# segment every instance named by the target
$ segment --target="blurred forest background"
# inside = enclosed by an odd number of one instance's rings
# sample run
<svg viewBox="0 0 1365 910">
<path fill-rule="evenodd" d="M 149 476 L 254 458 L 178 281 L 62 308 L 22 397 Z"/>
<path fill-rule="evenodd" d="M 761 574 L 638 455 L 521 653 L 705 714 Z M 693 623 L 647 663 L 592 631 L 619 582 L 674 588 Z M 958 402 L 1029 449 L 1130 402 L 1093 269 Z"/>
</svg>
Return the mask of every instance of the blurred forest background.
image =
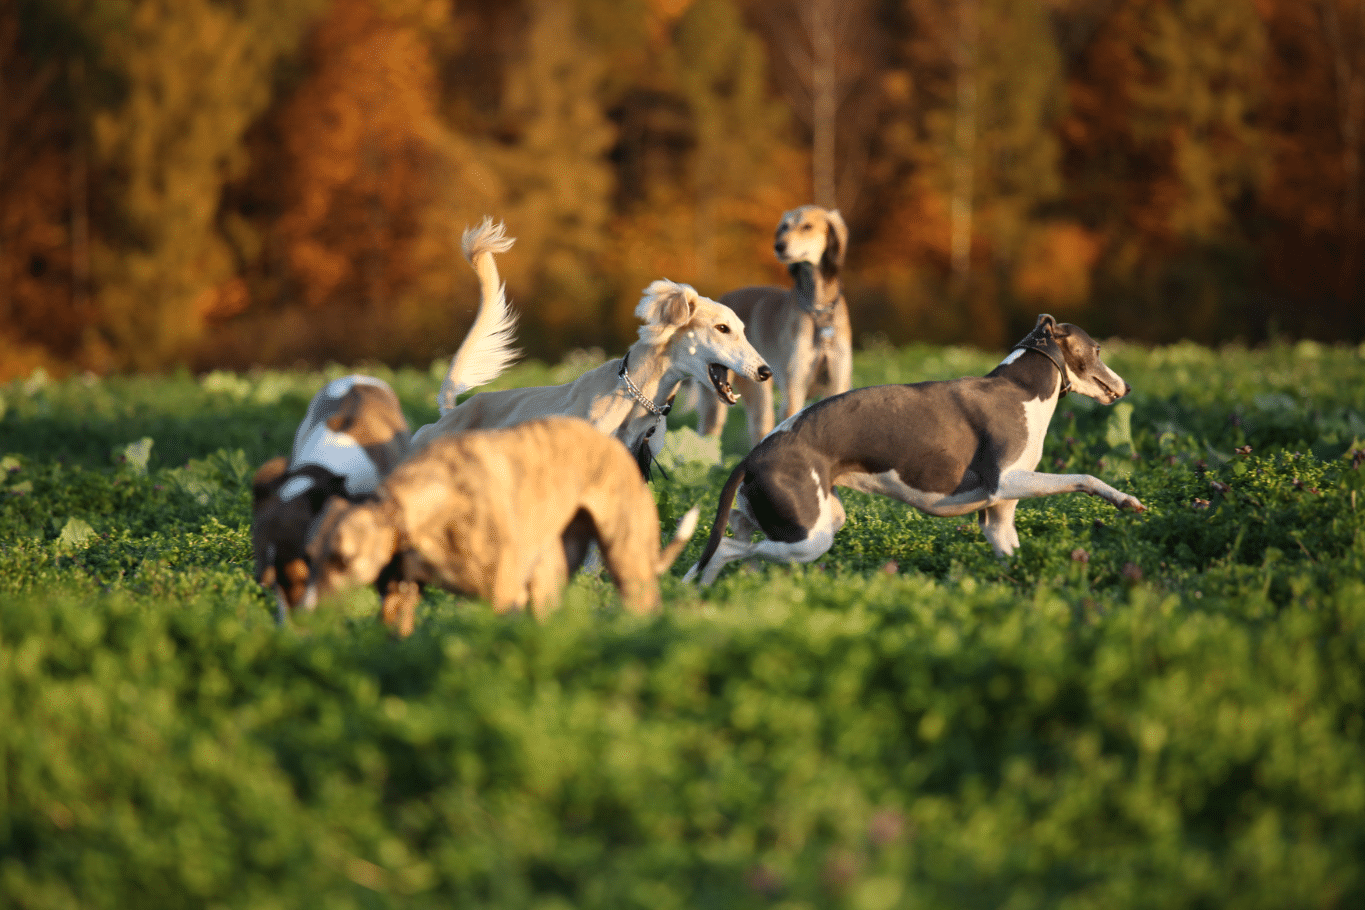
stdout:
<svg viewBox="0 0 1365 910">
<path fill-rule="evenodd" d="M 712 297 L 741 285 L 787 281 L 770 247 L 780 213 L 807 201 L 841 208 L 852 229 L 845 278 L 857 336 L 1001 346 L 1023 335 L 1045 309 L 1103 336 L 1212 342 L 1286 336 L 1362 339 L 1362 146 L 1365 142 L 1365 0 L 0 0 L 0 379 L 43 368 L 100 372 L 372 359 L 423 364 L 454 349 L 474 313 L 477 286 L 457 247 L 460 230 L 491 213 L 519 242 L 500 262 L 530 353 L 551 358 L 585 344 L 617 349 L 635 334 L 631 311 L 642 287 L 658 276 L 688 282 Z"/>
</svg>

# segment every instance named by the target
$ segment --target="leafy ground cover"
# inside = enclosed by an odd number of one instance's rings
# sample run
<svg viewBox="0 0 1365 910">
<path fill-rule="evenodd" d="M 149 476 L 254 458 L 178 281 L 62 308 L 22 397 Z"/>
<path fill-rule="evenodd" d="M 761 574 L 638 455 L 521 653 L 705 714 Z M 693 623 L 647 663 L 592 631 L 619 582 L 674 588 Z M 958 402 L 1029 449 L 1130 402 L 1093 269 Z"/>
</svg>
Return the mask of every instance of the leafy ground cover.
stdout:
<svg viewBox="0 0 1365 910">
<path fill-rule="evenodd" d="M 0 905 L 20 907 L 912 907 L 1355 907 L 1365 901 L 1365 442 L 1365 349 L 1294 345 L 1260 350 L 1120 347 L 1105 353 L 1135 392 L 1111 409 L 1068 397 L 1049 430 L 1044 469 L 1093 472 L 1141 497 L 1150 511 L 1131 516 L 1079 495 L 1020 505 L 1021 552 L 996 561 L 972 521 L 932 519 L 881 498 L 846 493 L 849 522 L 818 565 L 738 567 L 702 594 L 677 578 L 701 550 L 700 534 L 664 583 L 665 611 L 650 619 L 625 615 L 601 577 L 580 577 L 549 621 L 494 617 L 484 605 L 436 592 L 425 597 L 414 637 L 394 642 L 374 623 L 374 595 L 361 591 L 281 631 L 249 574 L 249 474 L 260 461 L 286 450 L 309 397 L 331 374 L 286 373 L 54 382 L 35 377 L 0 388 Z M 857 357 L 856 385 L 984 373 L 1000 357 L 952 348 L 871 349 Z M 654 485 L 666 525 L 696 501 L 712 510 L 726 467 L 682 462 Z M 436 373 L 377 371 L 395 385 L 415 426 L 432 417 Z M 553 368 L 530 365 L 503 377 L 502 386 L 564 380 L 593 362 L 589 354 Z M 734 414 L 724 440 L 727 465 L 742 447 L 743 422 Z"/>
</svg>

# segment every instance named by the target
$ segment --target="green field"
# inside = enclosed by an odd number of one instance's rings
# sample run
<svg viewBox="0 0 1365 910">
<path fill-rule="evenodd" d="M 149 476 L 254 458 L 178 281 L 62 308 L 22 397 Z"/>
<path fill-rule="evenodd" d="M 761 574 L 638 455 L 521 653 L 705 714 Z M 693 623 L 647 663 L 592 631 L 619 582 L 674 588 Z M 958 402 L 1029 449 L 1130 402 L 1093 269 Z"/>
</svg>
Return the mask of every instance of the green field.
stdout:
<svg viewBox="0 0 1365 910">
<path fill-rule="evenodd" d="M 813 566 L 734 567 L 703 594 L 678 579 L 702 549 L 700 533 L 663 583 L 665 610 L 653 619 L 626 615 L 602 577 L 578 577 L 549 621 L 495 617 L 484 604 L 429 591 L 410 640 L 392 640 L 376 622 L 374 593 L 361 590 L 281 631 L 272 624 L 273 601 L 250 580 L 249 475 L 266 457 L 286 452 L 310 395 L 341 371 L 16 382 L 0 390 L 0 906 L 21 908 L 180 907 L 898 908 L 1365 907 L 1365 400 L 1365 349 L 1300 344 L 1265 349 L 1107 346 L 1106 359 L 1135 389 L 1111 409 L 1068 396 L 1053 420 L 1041 470 L 1088 471 L 1141 498 L 1149 510 L 1135 516 L 1078 494 L 1020 504 L 1020 553 L 998 562 L 971 519 L 932 519 L 888 500 L 845 493 L 850 520 L 828 555 Z M 861 351 L 854 385 L 985 373 L 1001 356 L 941 347 Z M 709 522 L 721 482 L 742 447 L 742 416 L 727 427 L 725 467 L 681 463 L 653 485 L 666 527 L 697 501 Z M 394 384 L 414 425 L 431 420 L 442 363 L 431 372 L 374 370 Z M 566 380 L 591 357 L 554 367 L 520 366 L 498 386 Z"/>
</svg>

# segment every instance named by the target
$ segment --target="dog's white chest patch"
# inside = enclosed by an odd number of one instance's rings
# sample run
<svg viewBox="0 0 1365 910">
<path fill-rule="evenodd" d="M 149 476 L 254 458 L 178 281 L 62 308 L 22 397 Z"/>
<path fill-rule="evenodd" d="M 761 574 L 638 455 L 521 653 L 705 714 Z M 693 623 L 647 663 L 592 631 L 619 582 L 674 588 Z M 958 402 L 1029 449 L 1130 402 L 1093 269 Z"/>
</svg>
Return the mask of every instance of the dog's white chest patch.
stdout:
<svg viewBox="0 0 1365 910">
<path fill-rule="evenodd" d="M 377 469 L 367 452 L 348 434 L 334 432 L 324 424 L 319 424 L 307 437 L 293 461 L 293 465 L 316 465 L 344 478 L 346 492 L 351 495 L 358 495 L 370 492 L 377 488 L 381 479 Z"/>
<path fill-rule="evenodd" d="M 1055 396 L 1044 399 L 1030 399 L 1023 403 L 1024 420 L 1026 432 L 1026 441 L 1022 452 L 1013 462 L 1001 465 L 1001 476 L 1016 470 L 1033 471 L 1041 459 L 1046 433 L 1058 400 Z"/>
</svg>

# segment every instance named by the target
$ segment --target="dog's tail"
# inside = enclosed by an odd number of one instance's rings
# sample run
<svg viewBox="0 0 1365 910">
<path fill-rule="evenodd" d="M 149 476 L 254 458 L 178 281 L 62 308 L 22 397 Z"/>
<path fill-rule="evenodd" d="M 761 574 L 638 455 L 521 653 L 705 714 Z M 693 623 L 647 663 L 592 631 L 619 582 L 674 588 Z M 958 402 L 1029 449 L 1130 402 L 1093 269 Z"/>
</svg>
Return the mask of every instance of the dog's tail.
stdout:
<svg viewBox="0 0 1365 910">
<path fill-rule="evenodd" d="M 709 538 L 699 561 L 687 573 L 684 580 L 690 580 L 701 577 L 717 550 L 724 533 L 738 488 L 747 474 L 746 461 L 742 460 L 731 473 L 720 494 L 717 512 Z"/>
<path fill-rule="evenodd" d="M 674 539 L 664 547 L 660 554 L 656 570 L 657 574 L 662 574 L 669 569 L 689 541 L 695 531 L 700 516 L 700 505 L 695 505 L 679 521 Z"/>
<path fill-rule="evenodd" d="M 454 356 L 438 397 L 439 410 L 443 415 L 454 408 L 461 393 L 491 381 L 507 368 L 521 353 L 514 345 L 517 317 L 509 308 L 493 254 L 505 252 L 511 248 L 516 239 L 506 237 L 503 223 L 494 224 L 487 216 L 479 226 L 466 230 L 462 237 L 463 253 L 478 275 L 480 286 L 480 306 L 474 322 Z"/>
</svg>

